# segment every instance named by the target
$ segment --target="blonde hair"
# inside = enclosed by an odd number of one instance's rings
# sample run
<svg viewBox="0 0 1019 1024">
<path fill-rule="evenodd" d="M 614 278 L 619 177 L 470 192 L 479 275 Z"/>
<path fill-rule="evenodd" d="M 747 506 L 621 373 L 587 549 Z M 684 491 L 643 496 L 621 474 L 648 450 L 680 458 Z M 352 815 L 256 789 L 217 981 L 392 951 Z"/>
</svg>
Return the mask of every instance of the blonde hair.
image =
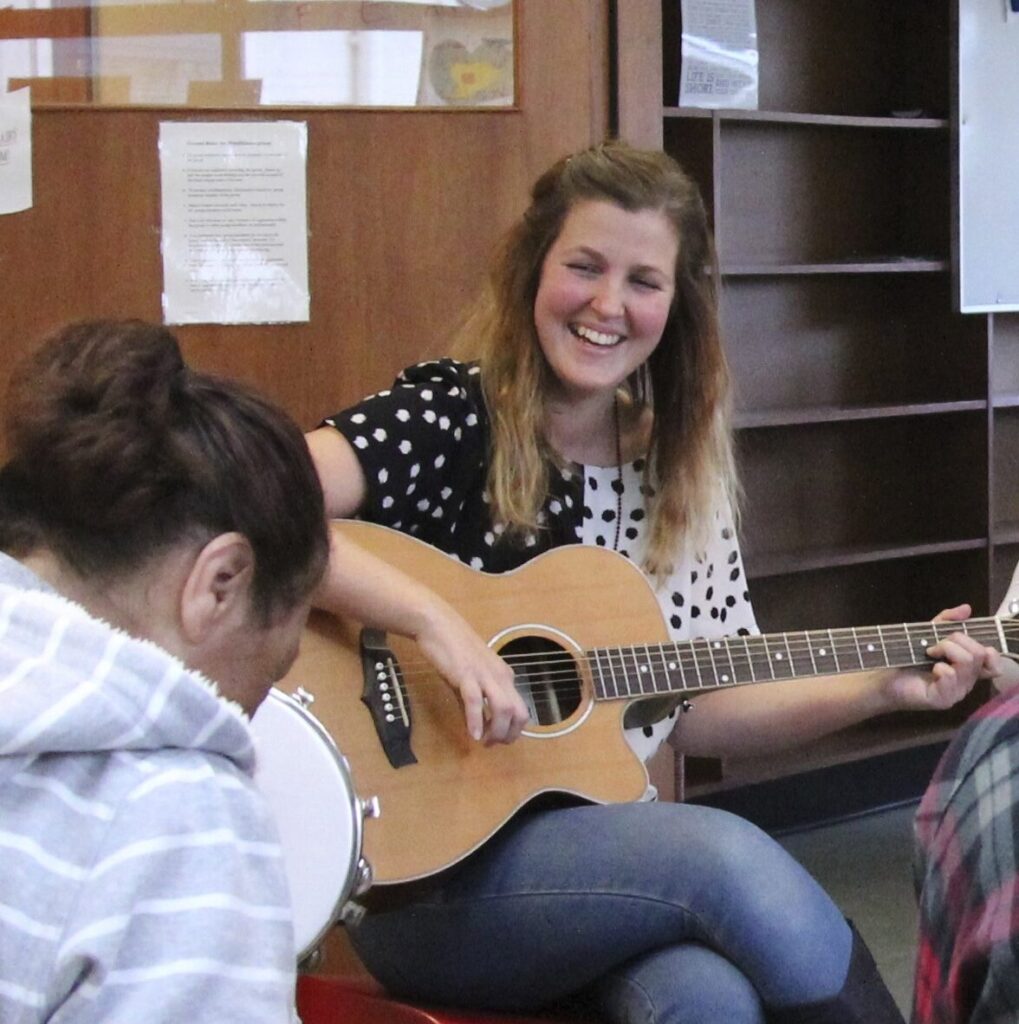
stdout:
<svg viewBox="0 0 1019 1024">
<path fill-rule="evenodd" d="M 717 267 L 703 203 L 696 186 L 673 159 L 662 152 L 640 150 L 620 142 L 607 142 L 558 161 L 535 182 L 527 211 L 502 242 L 487 284 L 466 319 L 453 351 L 461 358 L 477 360 L 491 420 L 491 458 L 487 487 L 493 515 L 511 533 L 538 529 L 538 513 L 547 494 L 549 468 L 560 460 L 544 440 L 544 401 L 553 375 L 543 356 L 534 324 L 534 306 L 544 260 L 575 203 L 590 200 L 609 201 L 628 211 L 660 210 L 673 226 L 680 241 L 673 302 L 662 338 L 649 359 L 624 385 L 634 405 L 650 407 L 654 417 L 644 480 L 656 491 L 649 503 L 650 523 L 645 569 L 659 576 L 669 573 L 681 542 L 694 552 L 703 546 L 720 500 L 737 507 L 738 492 L 730 431 L 730 380 L 720 338 L 715 287 Z"/>
</svg>

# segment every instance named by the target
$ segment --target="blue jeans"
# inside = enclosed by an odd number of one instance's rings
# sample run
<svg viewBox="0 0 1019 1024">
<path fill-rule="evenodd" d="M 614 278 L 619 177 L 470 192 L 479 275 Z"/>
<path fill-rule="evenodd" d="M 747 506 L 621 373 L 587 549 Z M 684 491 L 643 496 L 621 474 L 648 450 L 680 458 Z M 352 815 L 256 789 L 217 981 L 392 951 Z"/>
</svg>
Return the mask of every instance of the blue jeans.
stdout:
<svg viewBox="0 0 1019 1024">
<path fill-rule="evenodd" d="M 673 803 L 638 803 L 607 806 L 580 806 L 523 814 L 408 906 L 369 914 L 350 936 L 367 967 L 391 993 L 420 1001 L 481 1009 L 530 1010 L 578 997 L 604 1020 L 621 1024 L 682 1024 L 707 1021 L 762 1022 L 766 1012 L 832 997 L 843 987 L 853 942 L 849 925 L 818 883 L 770 837 L 743 819 L 716 809 Z"/>
</svg>

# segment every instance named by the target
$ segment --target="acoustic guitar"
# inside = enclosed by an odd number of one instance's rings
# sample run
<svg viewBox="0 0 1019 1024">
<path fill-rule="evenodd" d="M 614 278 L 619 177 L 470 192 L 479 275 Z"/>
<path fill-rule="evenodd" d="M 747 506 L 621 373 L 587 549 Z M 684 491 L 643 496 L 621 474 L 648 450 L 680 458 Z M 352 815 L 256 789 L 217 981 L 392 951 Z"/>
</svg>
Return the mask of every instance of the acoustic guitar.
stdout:
<svg viewBox="0 0 1019 1024">
<path fill-rule="evenodd" d="M 456 607 L 514 670 L 518 688 L 532 709 L 532 721 L 515 744 L 485 747 L 469 738 L 457 694 L 427 663 L 413 641 L 361 628 L 357 623 L 320 612 L 312 613 L 295 666 L 280 685 L 283 690 L 299 687 L 315 698 L 311 710 L 349 761 L 356 791 L 377 795 L 381 814 L 364 831 L 364 851 L 378 885 L 394 884 L 432 875 L 476 850 L 520 808 L 543 793 L 559 793 L 598 803 L 633 801 L 644 795 L 648 780 L 645 768 L 623 738 L 623 710 L 634 699 L 701 692 L 727 687 L 873 669 L 930 665 L 926 648 L 957 630 L 1005 653 L 1017 648 L 1016 624 L 1012 619 L 978 618 L 961 623 L 917 623 L 672 642 L 653 591 L 642 573 L 622 555 L 600 548 L 573 545 L 542 554 L 516 571 L 496 575 L 479 572 L 411 537 L 369 523 L 345 522 L 332 525 L 349 539 L 432 588 Z"/>
</svg>

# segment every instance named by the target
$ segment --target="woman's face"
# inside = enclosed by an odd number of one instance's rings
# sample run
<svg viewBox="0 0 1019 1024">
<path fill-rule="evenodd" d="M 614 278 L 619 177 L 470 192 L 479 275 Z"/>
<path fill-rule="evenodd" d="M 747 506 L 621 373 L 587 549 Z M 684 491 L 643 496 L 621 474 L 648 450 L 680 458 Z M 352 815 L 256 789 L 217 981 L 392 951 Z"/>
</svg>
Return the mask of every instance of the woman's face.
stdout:
<svg viewBox="0 0 1019 1024">
<path fill-rule="evenodd" d="M 660 210 L 627 211 L 613 202 L 588 199 L 575 205 L 566 216 L 561 231 L 544 259 L 534 307 L 534 319 L 540 346 L 566 397 L 586 397 L 602 391 L 610 393 L 649 357 L 661 339 L 672 303 L 679 242 L 672 224 Z"/>
</svg>

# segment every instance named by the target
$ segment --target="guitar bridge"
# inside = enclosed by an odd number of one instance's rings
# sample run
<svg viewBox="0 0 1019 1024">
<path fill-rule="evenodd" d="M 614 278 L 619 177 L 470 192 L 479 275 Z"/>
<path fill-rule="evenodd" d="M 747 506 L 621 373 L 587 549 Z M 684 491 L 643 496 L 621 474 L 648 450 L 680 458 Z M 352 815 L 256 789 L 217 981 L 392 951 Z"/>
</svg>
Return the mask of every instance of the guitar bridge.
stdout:
<svg viewBox="0 0 1019 1024">
<path fill-rule="evenodd" d="M 363 687 L 361 699 L 371 714 L 380 743 L 391 765 L 397 769 L 418 762 L 411 748 L 411 712 L 404 681 L 398 662 L 386 643 L 385 632 L 375 629 L 363 629 L 360 638 L 360 650 L 362 663 Z"/>
</svg>

